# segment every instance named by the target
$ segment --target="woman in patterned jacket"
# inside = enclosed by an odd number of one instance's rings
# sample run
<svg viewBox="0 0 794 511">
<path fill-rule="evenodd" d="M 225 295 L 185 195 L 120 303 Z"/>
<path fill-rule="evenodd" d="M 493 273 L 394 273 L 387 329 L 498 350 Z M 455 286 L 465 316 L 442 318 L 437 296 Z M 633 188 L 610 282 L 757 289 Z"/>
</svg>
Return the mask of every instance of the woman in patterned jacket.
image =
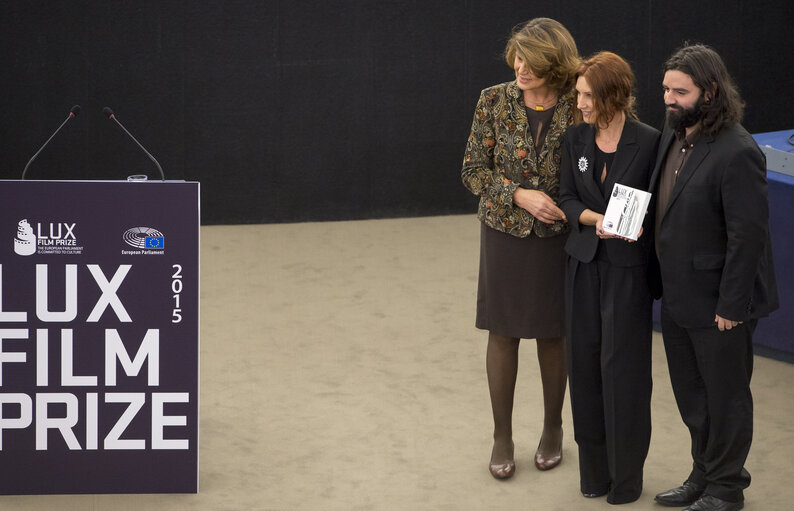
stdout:
<svg viewBox="0 0 794 511">
<path fill-rule="evenodd" d="M 564 132 L 573 121 L 575 71 L 579 63 L 578 51 L 571 35 L 559 22 L 546 18 L 535 18 L 516 28 L 505 48 L 506 63 L 515 70 L 515 80 L 484 89 L 477 104 L 463 162 L 462 179 L 467 189 L 480 197 L 478 215 L 481 225 L 481 238 L 476 327 L 489 331 L 486 364 L 494 422 L 494 442 L 489 468 L 495 479 L 507 479 L 515 473 L 512 415 L 520 339 L 536 339 L 544 402 L 544 427 L 534 459 L 537 469 L 548 470 L 559 464 L 562 456 L 562 411 L 567 379 L 563 325 L 564 244 L 568 227 L 565 216 L 557 204 L 559 196 L 559 171 Z"/>
</svg>

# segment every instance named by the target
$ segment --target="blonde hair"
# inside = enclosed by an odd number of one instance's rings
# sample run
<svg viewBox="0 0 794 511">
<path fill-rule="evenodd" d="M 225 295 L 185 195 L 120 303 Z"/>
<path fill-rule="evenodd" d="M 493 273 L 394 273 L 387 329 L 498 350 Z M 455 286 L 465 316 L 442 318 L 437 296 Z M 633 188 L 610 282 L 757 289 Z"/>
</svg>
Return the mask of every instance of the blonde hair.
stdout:
<svg viewBox="0 0 794 511">
<path fill-rule="evenodd" d="M 576 44 L 568 30 L 561 23 L 549 18 L 535 18 L 521 25 L 515 27 L 506 46 L 504 55 L 506 63 L 512 68 L 517 55 L 521 57 L 535 76 L 541 79 L 545 79 L 548 86 L 562 94 L 573 88 L 576 77 L 576 71 L 580 61 Z"/>
</svg>

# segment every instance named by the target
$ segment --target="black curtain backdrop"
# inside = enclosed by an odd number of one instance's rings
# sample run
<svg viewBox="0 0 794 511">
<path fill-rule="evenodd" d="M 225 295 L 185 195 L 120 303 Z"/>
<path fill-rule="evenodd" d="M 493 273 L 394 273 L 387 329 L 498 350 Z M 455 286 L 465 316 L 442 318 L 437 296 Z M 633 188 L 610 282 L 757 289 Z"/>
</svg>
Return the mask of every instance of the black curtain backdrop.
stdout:
<svg viewBox="0 0 794 511">
<path fill-rule="evenodd" d="M 262 223 L 417 216 L 475 212 L 476 199 L 460 185 L 460 164 L 479 90 L 514 77 L 500 56 L 512 26 L 539 15 L 558 19 L 571 31 L 583 56 L 607 49 L 626 57 L 636 73 L 639 117 L 653 126 L 662 126 L 661 65 L 685 40 L 710 44 L 721 54 L 747 102 L 744 125 L 753 133 L 794 128 L 790 89 L 794 79 L 794 52 L 791 47 L 789 1 L 703 1 L 675 5 L 661 1 L 616 0 L 611 2 L 439 0 L 435 1 L 349 0 L 230 1 L 150 0 L 6 0 L 0 4 L 4 29 L 0 33 L 3 101 L 1 179 L 18 179 L 28 159 L 66 117 L 73 104 L 83 105 L 82 115 L 71 121 L 29 168 L 28 179 L 124 179 L 131 174 L 157 175 L 155 167 L 124 133 L 100 112 L 105 105 L 160 160 L 168 178 L 201 181 L 203 224 Z"/>
</svg>

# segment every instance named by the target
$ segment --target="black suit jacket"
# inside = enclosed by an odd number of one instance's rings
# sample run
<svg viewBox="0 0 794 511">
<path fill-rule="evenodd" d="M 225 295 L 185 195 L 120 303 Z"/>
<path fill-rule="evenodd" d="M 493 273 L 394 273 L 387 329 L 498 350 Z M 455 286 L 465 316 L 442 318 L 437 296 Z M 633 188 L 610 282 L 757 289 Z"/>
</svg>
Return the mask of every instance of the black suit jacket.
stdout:
<svg viewBox="0 0 794 511">
<path fill-rule="evenodd" d="M 594 169 L 595 153 L 595 130 L 592 125 L 584 123 L 572 126 L 568 129 L 563 150 L 560 173 L 560 207 L 565 213 L 571 229 L 565 248 L 568 254 L 583 262 L 591 262 L 595 256 L 600 241 L 593 226 L 579 224 L 580 213 L 587 209 L 603 214 L 606 209 L 611 191 L 615 182 L 642 190 L 648 190 L 656 156 L 660 135 L 659 131 L 638 121 L 627 119 L 610 169 L 607 174 L 605 185 L 606 196 L 601 192 L 592 173 L 601 171 Z M 618 239 L 606 239 L 603 244 L 610 262 L 617 266 L 632 266 L 646 264 L 652 237 L 643 234 L 634 244 Z M 644 232 L 650 229 L 645 225 Z"/>
<path fill-rule="evenodd" d="M 723 128 L 717 135 L 700 137 L 677 178 L 657 232 L 659 265 L 666 309 L 678 324 L 688 329 L 713 326 L 715 314 L 732 321 L 744 321 L 765 316 L 779 307 L 774 273 L 768 224 L 769 215 L 765 157 L 750 135 L 739 123 Z M 675 133 L 669 128 L 664 129 L 652 178 L 654 189 Z"/>
</svg>

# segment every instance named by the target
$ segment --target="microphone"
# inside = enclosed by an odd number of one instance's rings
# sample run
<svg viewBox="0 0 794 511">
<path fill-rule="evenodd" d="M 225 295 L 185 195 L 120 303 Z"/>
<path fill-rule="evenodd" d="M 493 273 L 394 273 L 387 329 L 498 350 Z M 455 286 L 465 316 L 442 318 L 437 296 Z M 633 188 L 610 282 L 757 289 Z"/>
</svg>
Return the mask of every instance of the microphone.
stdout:
<svg viewBox="0 0 794 511">
<path fill-rule="evenodd" d="M 106 106 L 102 111 L 108 118 L 112 120 L 129 136 L 157 167 L 161 176 L 161 180 L 165 181 L 163 170 L 159 163 L 143 146 L 118 120 L 115 115 L 112 109 Z"/>
<path fill-rule="evenodd" d="M 29 166 L 38 156 L 42 151 L 62 128 L 69 121 L 80 113 L 81 107 L 78 105 L 74 105 L 71 109 L 69 114 L 63 122 L 47 140 L 41 147 L 30 159 L 27 163 L 23 170 L 21 179 L 24 180 Z"/>
</svg>

